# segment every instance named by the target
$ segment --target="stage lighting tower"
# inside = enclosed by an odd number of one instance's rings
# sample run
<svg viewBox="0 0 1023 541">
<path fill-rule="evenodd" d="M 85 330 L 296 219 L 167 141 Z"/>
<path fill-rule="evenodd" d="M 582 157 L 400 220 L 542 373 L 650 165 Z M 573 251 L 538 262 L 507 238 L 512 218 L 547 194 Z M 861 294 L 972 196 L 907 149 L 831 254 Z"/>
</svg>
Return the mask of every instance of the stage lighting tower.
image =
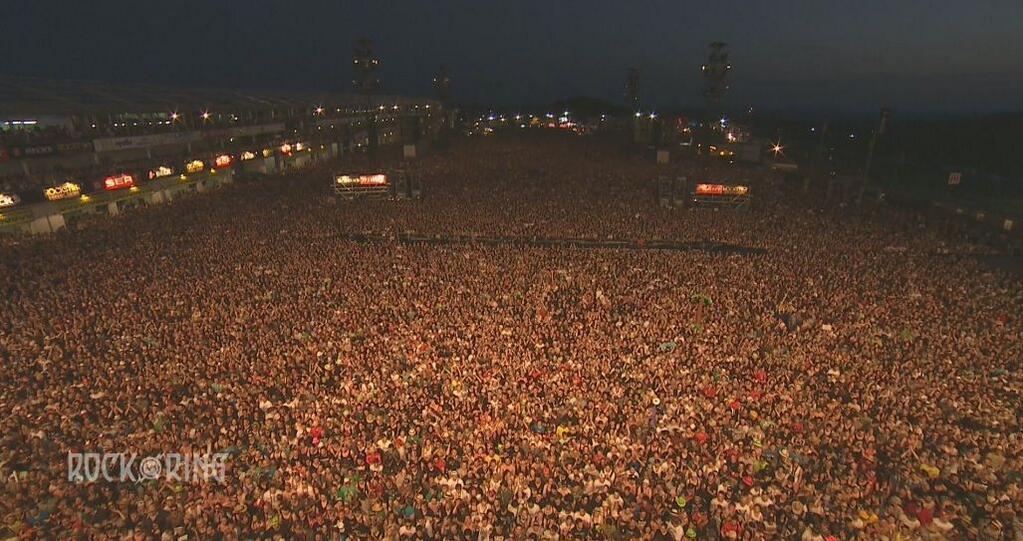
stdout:
<svg viewBox="0 0 1023 541">
<path fill-rule="evenodd" d="M 451 94 L 451 80 L 445 67 L 442 66 L 438 72 L 433 76 L 433 85 L 437 99 L 444 105 L 447 105 Z"/>
<path fill-rule="evenodd" d="M 372 41 L 367 38 L 360 38 L 357 43 L 352 55 L 354 79 L 353 80 L 353 87 L 359 93 L 365 95 L 370 95 L 376 93 L 380 87 L 380 81 L 377 75 L 377 71 L 379 64 L 379 60 L 374 54 Z"/>
<path fill-rule="evenodd" d="M 638 111 L 639 105 L 639 73 L 638 69 L 633 67 L 628 69 L 628 73 L 625 88 L 625 95 L 626 105 L 634 112 Z"/>
<path fill-rule="evenodd" d="M 722 42 L 714 42 L 709 45 L 710 49 L 707 61 L 702 67 L 702 74 L 705 81 L 704 94 L 707 103 L 708 113 L 712 114 L 711 118 L 721 118 L 722 112 L 722 102 L 729 89 L 728 77 L 732 67 L 729 58 L 728 44 Z"/>
</svg>

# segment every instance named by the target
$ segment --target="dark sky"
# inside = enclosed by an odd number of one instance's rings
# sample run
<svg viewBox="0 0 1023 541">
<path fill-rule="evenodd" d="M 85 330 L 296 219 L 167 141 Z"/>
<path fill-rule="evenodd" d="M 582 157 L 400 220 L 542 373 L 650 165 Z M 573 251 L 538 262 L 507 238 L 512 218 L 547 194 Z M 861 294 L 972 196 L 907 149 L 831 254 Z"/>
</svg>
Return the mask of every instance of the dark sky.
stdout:
<svg viewBox="0 0 1023 541">
<path fill-rule="evenodd" d="M 974 111 L 1023 110 L 1023 0 L 719 0 L 693 1 L 571 0 L 335 1 L 309 2 L 222 0 L 193 1 L 5 0 L 0 1 L 0 74 L 239 88 L 350 90 L 350 51 L 356 38 L 365 34 L 376 42 L 386 92 L 429 94 L 432 74 L 442 64 L 449 67 L 458 101 L 509 105 L 540 104 L 569 96 L 586 95 L 621 101 L 627 66 L 640 68 L 643 102 L 657 107 L 701 105 L 699 69 L 711 40 L 729 42 L 734 70 L 729 105 L 777 109 L 866 111 L 885 105 L 904 111 Z"/>
</svg>

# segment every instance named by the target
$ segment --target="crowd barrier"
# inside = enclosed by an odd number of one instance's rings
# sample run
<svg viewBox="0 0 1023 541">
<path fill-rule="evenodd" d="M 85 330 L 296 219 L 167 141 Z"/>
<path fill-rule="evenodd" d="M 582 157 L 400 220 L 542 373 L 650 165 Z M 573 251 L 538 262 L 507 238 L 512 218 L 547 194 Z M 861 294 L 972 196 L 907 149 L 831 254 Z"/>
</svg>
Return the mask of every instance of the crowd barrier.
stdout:
<svg viewBox="0 0 1023 541">
<path fill-rule="evenodd" d="M 342 238 L 359 243 L 397 242 L 407 244 L 452 245 L 507 245 L 533 247 L 566 247 L 588 249 L 664 250 L 671 251 L 702 251 L 706 252 L 751 255 L 766 253 L 766 249 L 709 241 L 677 242 L 673 241 L 619 240 L 609 240 L 574 238 L 510 237 L 501 237 L 466 235 L 436 235 L 432 236 L 403 234 L 393 235 L 351 234 L 341 234 Z"/>
</svg>

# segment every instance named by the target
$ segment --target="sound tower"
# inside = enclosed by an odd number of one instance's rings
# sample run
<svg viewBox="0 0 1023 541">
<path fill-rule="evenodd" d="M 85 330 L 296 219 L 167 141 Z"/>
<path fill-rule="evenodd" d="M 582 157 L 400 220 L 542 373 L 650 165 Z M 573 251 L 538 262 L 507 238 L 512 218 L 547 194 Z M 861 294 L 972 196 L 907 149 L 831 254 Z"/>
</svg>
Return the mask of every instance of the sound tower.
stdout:
<svg viewBox="0 0 1023 541">
<path fill-rule="evenodd" d="M 394 170 L 393 174 L 394 180 L 392 184 L 392 188 L 393 190 L 392 195 L 399 199 L 404 199 L 410 197 L 408 177 L 407 169 Z"/>
</svg>

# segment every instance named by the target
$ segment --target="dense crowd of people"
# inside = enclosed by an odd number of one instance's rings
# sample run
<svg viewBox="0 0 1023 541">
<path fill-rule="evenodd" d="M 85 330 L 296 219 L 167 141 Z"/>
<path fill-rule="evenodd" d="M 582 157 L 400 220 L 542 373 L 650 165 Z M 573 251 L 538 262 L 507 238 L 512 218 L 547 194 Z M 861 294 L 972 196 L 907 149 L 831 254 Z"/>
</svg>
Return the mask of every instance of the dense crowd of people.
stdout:
<svg viewBox="0 0 1023 541">
<path fill-rule="evenodd" d="M 398 539 L 893 540 L 1023 539 L 1023 450 L 1020 365 L 1023 295 L 1018 278 L 984 266 L 969 254 L 984 251 L 920 216 L 878 205 L 839 210 L 766 171 L 689 158 L 664 170 L 597 139 L 533 135 L 460 141 L 449 151 L 412 164 L 424 183 L 423 200 L 339 202 L 328 195 L 326 170 L 250 184 L 129 213 L 54 238 L 6 241 L 0 261 L 0 487 L 0 538 L 147 539 Z M 68 452 L 187 453 L 205 449 L 228 453 L 223 481 L 77 482 L 68 478 Z M 763 248 L 758 254 L 350 242 L 343 233 L 707 240 Z M 658 207 L 652 179 L 661 174 L 749 183 L 755 200 L 751 210 L 683 210 Z"/>
</svg>

